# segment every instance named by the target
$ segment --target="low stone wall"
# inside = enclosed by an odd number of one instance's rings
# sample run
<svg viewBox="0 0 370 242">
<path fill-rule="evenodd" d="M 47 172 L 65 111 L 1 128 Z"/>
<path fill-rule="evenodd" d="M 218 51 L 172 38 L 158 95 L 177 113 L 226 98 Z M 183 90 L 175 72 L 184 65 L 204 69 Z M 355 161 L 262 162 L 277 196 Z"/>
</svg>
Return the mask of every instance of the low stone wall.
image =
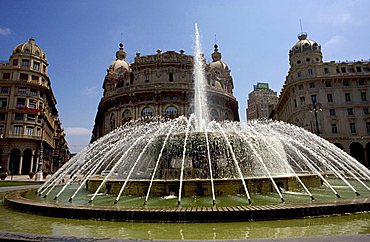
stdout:
<svg viewBox="0 0 370 242">
<path fill-rule="evenodd" d="M 207 179 L 196 179 L 192 180 L 183 180 L 183 192 L 182 196 L 211 196 L 212 194 L 211 181 Z M 214 179 L 215 196 L 225 195 L 246 194 L 241 179 Z M 150 194 L 154 196 L 159 196 L 178 195 L 180 182 L 177 180 L 154 180 L 151 189 Z M 269 178 L 247 178 L 245 182 L 250 193 L 259 193 L 264 194 L 276 191 Z M 150 184 L 150 180 L 130 180 L 126 186 L 123 194 L 126 195 L 145 196 L 148 190 Z M 287 191 L 296 191 L 303 190 L 301 185 L 295 177 L 278 177 L 273 179 L 279 187 L 284 189 Z M 117 194 L 123 185 L 125 180 L 113 179 L 108 179 L 106 183 L 99 192 L 103 192 L 111 194 Z M 321 186 L 321 181 L 319 177 L 315 175 L 301 175 L 300 178 L 307 187 L 317 187 Z M 88 192 L 95 192 L 98 188 L 104 178 L 105 177 L 93 177 L 88 182 Z"/>
</svg>

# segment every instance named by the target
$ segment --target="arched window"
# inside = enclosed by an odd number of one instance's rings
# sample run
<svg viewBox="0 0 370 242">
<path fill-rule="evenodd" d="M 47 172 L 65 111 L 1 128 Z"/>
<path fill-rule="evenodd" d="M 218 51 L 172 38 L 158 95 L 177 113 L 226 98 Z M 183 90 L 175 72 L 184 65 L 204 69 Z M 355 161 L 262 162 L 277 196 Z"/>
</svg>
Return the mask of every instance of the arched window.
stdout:
<svg viewBox="0 0 370 242">
<path fill-rule="evenodd" d="M 219 120 L 219 113 L 216 111 L 218 110 L 212 109 L 211 114 L 211 119 L 217 121 Z"/>
<path fill-rule="evenodd" d="M 178 112 L 177 108 L 173 106 L 170 106 L 166 108 L 165 111 L 165 115 L 166 117 L 170 117 L 173 118 L 178 116 Z"/>
<path fill-rule="evenodd" d="M 350 155 L 355 158 L 355 159 L 361 163 L 366 166 L 365 157 L 365 155 L 363 147 L 360 143 L 356 142 L 354 142 L 350 144 Z"/>
<path fill-rule="evenodd" d="M 225 120 L 229 120 L 230 118 L 229 117 L 229 113 L 227 112 L 225 112 L 224 118 Z"/>
<path fill-rule="evenodd" d="M 148 107 L 146 107 L 142 110 L 141 115 L 142 117 L 151 116 L 153 116 L 153 112 L 154 113 L 152 108 Z"/>
<path fill-rule="evenodd" d="M 125 123 L 130 121 L 131 119 L 132 121 L 132 114 L 130 110 L 126 109 L 122 114 L 122 123 Z"/>
<path fill-rule="evenodd" d="M 116 127 L 115 122 L 115 117 L 114 113 L 112 113 L 110 119 L 110 128 L 111 130 L 115 129 L 115 125 Z"/>
</svg>

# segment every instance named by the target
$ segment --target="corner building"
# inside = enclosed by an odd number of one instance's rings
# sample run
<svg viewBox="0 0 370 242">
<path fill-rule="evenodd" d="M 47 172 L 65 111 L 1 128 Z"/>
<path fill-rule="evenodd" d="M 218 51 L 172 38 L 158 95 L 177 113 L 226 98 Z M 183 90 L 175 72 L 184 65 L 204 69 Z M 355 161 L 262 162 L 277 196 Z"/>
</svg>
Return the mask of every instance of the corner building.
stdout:
<svg viewBox="0 0 370 242">
<path fill-rule="evenodd" d="M 27 175 L 31 172 L 36 172 L 40 165 L 45 172 L 51 173 L 56 170 L 69 159 L 69 150 L 61 124 L 56 106 L 56 99 L 53 93 L 48 73 L 48 63 L 44 51 L 36 44 L 34 39 L 30 38 L 27 42 L 17 45 L 8 61 L 0 63 L 0 152 L 1 172 L 8 172 L 8 174 L 18 174 Z"/>
<path fill-rule="evenodd" d="M 103 83 L 103 96 L 99 104 L 97 112 L 91 141 L 94 141 L 120 126 L 132 120 L 142 119 L 144 121 L 155 120 L 160 117 L 166 119 L 171 118 L 175 118 L 182 115 L 189 116 L 193 111 L 192 101 L 194 96 L 193 63 L 193 56 L 184 54 L 183 49 L 179 52 L 169 51 L 163 53 L 159 49 L 155 55 L 142 56 L 137 52 L 133 63 L 129 64 L 125 59 L 127 54 L 123 49 L 123 44 L 121 43 L 119 49 L 116 53 L 116 58 L 109 67 Z M 239 121 L 238 106 L 237 100 L 233 95 L 233 82 L 228 66 L 221 60 L 222 56 L 215 44 L 211 64 L 204 61 L 206 76 L 208 82 L 207 89 L 207 93 L 209 112 L 211 119 L 219 121 L 226 120 Z"/>
<path fill-rule="evenodd" d="M 367 167 L 370 167 L 370 65 L 369 61 L 339 62 L 332 61 L 328 62 L 324 62 L 320 44 L 315 41 L 308 39 L 306 33 L 301 33 L 298 37 L 298 42 L 289 50 L 289 56 L 290 68 L 280 95 L 276 109 L 277 115 L 277 119 L 294 124 L 319 135 L 350 154 Z"/>
</svg>

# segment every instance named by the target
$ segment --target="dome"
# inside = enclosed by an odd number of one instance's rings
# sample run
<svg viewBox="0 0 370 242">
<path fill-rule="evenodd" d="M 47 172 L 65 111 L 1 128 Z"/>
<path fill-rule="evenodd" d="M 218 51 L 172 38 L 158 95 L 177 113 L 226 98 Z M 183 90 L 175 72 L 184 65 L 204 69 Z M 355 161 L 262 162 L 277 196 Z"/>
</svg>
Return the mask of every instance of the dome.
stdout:
<svg viewBox="0 0 370 242">
<path fill-rule="evenodd" d="M 122 60 L 118 59 L 118 60 L 113 61 L 110 66 L 115 73 L 118 69 L 123 69 L 127 71 L 131 70 L 130 69 L 130 66 L 128 62 L 126 60 Z"/>
<path fill-rule="evenodd" d="M 217 44 L 213 47 L 215 48 L 213 53 L 212 54 L 212 60 L 214 61 L 209 64 L 210 69 L 214 69 L 215 68 L 223 70 L 229 70 L 228 65 L 221 60 L 222 56 L 220 52 L 218 50 L 218 46 Z"/>
<path fill-rule="evenodd" d="M 31 54 L 37 56 L 46 60 L 46 56 L 43 50 L 36 44 L 35 45 L 35 40 L 32 38 L 30 38 L 27 42 L 20 44 L 13 50 L 13 54 L 23 53 L 24 54 Z"/>
<path fill-rule="evenodd" d="M 299 41 L 291 48 L 290 52 L 293 54 L 306 52 L 311 51 L 321 51 L 321 46 L 316 42 L 307 38 L 307 33 L 301 33 L 298 37 Z"/>
<path fill-rule="evenodd" d="M 222 61 L 220 60 L 215 62 L 210 63 L 210 69 L 214 69 L 215 68 L 224 70 L 228 70 L 228 65 Z"/>
<path fill-rule="evenodd" d="M 130 66 L 128 62 L 125 60 L 126 56 L 126 52 L 123 49 L 123 45 L 124 44 L 120 43 L 120 47 L 118 51 L 116 53 L 116 60 L 112 62 L 109 68 L 113 70 L 113 72 L 115 72 L 119 69 L 122 69 L 128 71 L 130 70 Z"/>
</svg>

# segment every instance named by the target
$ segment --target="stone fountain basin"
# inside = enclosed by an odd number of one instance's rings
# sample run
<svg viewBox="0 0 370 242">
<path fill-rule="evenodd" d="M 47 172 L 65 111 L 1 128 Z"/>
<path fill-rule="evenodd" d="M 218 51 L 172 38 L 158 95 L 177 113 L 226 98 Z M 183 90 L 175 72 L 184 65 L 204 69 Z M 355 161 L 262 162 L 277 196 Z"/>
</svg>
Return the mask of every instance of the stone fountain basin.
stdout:
<svg viewBox="0 0 370 242">
<path fill-rule="evenodd" d="M 21 190 L 7 194 L 4 200 L 4 204 L 7 208 L 23 212 L 46 216 L 57 217 L 80 219 L 89 219 L 119 221 L 152 222 L 227 222 L 246 221 L 269 220 L 300 218 L 362 212 L 366 211 L 370 211 L 370 199 L 366 198 L 360 198 L 322 203 L 294 204 L 257 205 L 241 206 L 217 207 L 169 208 L 150 208 L 146 207 L 136 208 L 122 208 L 118 206 L 109 206 L 83 205 L 50 203 L 46 201 L 42 202 L 25 198 L 23 195 L 31 190 Z"/>
</svg>

